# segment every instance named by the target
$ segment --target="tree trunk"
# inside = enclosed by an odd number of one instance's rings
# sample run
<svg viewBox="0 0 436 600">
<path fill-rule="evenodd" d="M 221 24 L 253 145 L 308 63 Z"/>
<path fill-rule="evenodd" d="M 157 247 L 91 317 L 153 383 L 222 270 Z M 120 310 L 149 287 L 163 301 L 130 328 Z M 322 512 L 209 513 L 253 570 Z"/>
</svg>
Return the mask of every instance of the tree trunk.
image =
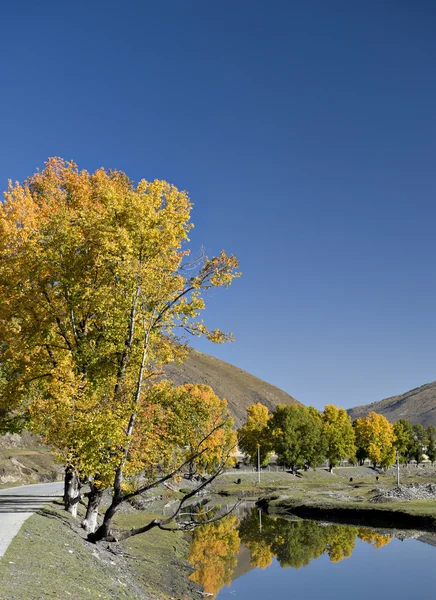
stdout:
<svg viewBox="0 0 436 600">
<path fill-rule="evenodd" d="M 122 502 L 122 497 L 114 497 L 111 504 L 105 513 L 104 517 L 103 522 L 95 531 L 88 534 L 88 541 L 95 543 L 111 536 L 111 521 L 117 510 L 119 506 Z"/>
<path fill-rule="evenodd" d="M 82 526 L 88 534 L 94 533 L 96 531 L 98 523 L 97 521 L 99 508 L 102 498 L 104 490 L 96 487 L 95 485 L 91 484 L 91 488 L 90 492 L 88 496 L 88 503 L 87 510 L 85 518 L 82 523 Z"/>
<path fill-rule="evenodd" d="M 71 513 L 73 517 L 77 518 L 77 510 L 80 499 L 80 482 L 79 477 L 76 471 L 72 466 L 68 466 L 65 470 L 64 489 L 64 502 L 65 510 Z"/>
</svg>

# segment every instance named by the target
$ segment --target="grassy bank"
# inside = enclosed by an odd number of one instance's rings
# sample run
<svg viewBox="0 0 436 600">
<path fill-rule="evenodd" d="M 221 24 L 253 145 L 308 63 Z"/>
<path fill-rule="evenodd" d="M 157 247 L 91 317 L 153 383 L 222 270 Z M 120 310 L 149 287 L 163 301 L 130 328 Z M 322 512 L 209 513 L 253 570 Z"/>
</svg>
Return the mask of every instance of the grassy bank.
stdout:
<svg viewBox="0 0 436 600">
<path fill-rule="evenodd" d="M 260 484 L 255 473 L 233 473 L 222 476 L 213 488 L 219 494 L 231 497 L 241 496 L 256 499 L 270 513 L 280 515 L 293 514 L 300 517 L 335 521 L 345 523 L 370 525 L 384 527 L 395 527 L 436 531 L 436 502 L 431 500 L 391 501 L 375 504 L 369 501 L 377 494 L 397 486 L 395 472 L 379 473 L 368 467 L 347 467 L 335 469 L 331 474 L 325 469 L 312 470 L 292 475 L 283 471 L 273 472 L 262 472 Z M 436 482 L 436 472 L 433 468 L 426 469 L 401 468 L 400 475 L 402 484 Z"/>
<path fill-rule="evenodd" d="M 382 472 L 377 472 L 368 467 L 346 467 L 334 469 L 331 474 L 324 467 L 316 470 L 299 471 L 297 475 L 282 471 L 262 471 L 259 484 L 257 473 L 234 470 L 219 477 L 211 489 L 216 493 L 227 496 L 233 496 L 246 495 L 252 497 L 258 497 L 272 491 L 297 499 L 318 498 L 327 500 L 332 499 L 340 500 L 342 499 L 362 501 L 375 494 L 374 489 L 389 489 L 396 486 L 396 473 L 392 470 L 386 473 Z M 401 484 L 436 482 L 436 469 L 400 468 Z M 238 485 L 238 479 L 242 480 Z"/>
<path fill-rule="evenodd" d="M 198 588 L 187 579 L 190 572 L 185 559 L 188 549 L 188 541 L 180 532 L 172 533 L 153 530 L 144 535 L 131 538 L 122 544 L 104 544 L 94 545 L 87 542 L 83 530 L 59 504 L 53 504 L 28 519 L 25 523 L 0 562 L 0 600 L 44 600 L 53 599 L 96 600 L 160 600 L 197 598 Z M 116 525 L 119 529 L 140 526 L 150 515 L 136 513 L 119 515 Z"/>
</svg>

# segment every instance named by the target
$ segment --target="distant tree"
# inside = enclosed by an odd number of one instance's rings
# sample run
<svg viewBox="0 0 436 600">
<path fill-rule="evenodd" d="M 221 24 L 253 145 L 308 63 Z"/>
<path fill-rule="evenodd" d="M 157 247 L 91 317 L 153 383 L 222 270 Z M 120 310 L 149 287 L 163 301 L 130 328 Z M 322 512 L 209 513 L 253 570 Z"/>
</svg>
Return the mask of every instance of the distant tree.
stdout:
<svg viewBox="0 0 436 600">
<path fill-rule="evenodd" d="M 405 419 L 401 419 L 394 424 L 394 433 L 396 438 L 394 442 L 395 449 L 399 453 L 401 462 L 408 462 L 412 457 L 415 441 L 413 428 L 410 422 Z"/>
<path fill-rule="evenodd" d="M 355 440 L 355 435 L 350 418 L 345 410 L 330 404 L 326 406 L 322 415 L 322 436 L 326 446 L 325 455 L 329 462 L 329 466 L 330 472 L 342 460 L 346 458 L 354 458 L 356 453 Z"/>
<path fill-rule="evenodd" d="M 238 445 L 244 454 L 249 457 L 251 463 L 257 465 L 258 455 L 258 448 L 260 453 L 260 462 L 262 466 L 268 465 L 271 453 L 271 442 L 268 433 L 268 423 L 271 417 L 267 407 L 260 403 L 256 403 L 247 408 L 247 421 L 238 431 Z"/>
<path fill-rule="evenodd" d="M 306 466 L 314 469 L 324 461 L 326 456 L 327 444 L 324 434 L 322 417 L 320 412 L 315 407 L 309 406 L 307 409 L 311 417 L 313 417 L 313 429 L 310 443 L 307 448 L 306 461 Z"/>
<path fill-rule="evenodd" d="M 370 412 L 366 417 L 360 418 L 355 421 L 355 428 L 356 442 L 357 446 L 362 448 L 375 467 L 378 464 L 383 467 L 387 467 L 393 464 L 395 460 L 396 452 L 394 445 L 395 437 L 393 426 L 384 416 L 374 412 Z"/>
<path fill-rule="evenodd" d="M 320 437 L 321 423 L 319 417 L 315 416 L 313 411 L 301 405 L 292 405 L 288 406 L 280 405 L 276 408 L 268 425 L 272 447 L 277 454 L 279 462 L 290 468 L 294 474 L 296 469 L 304 467 L 310 463 L 312 466 L 317 454 L 320 441 Z"/>
<path fill-rule="evenodd" d="M 429 459 L 433 466 L 433 464 L 436 459 L 436 428 L 434 425 L 430 425 L 427 429 L 427 435 L 428 441 L 426 453 Z"/>
<path fill-rule="evenodd" d="M 428 441 L 427 437 L 427 433 L 422 424 L 417 424 L 413 425 L 414 441 L 413 453 L 413 457 L 416 461 L 418 465 L 423 461 L 424 450 L 427 445 Z"/>
</svg>

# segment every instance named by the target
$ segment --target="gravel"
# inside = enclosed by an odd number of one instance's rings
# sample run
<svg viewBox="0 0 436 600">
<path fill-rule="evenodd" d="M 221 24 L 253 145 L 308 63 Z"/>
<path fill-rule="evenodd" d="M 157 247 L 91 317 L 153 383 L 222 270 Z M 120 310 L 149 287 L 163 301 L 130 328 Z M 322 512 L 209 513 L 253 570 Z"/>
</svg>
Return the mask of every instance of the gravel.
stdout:
<svg viewBox="0 0 436 600">
<path fill-rule="evenodd" d="M 415 484 L 401 485 L 392 489 L 383 492 L 373 497 L 370 501 L 376 503 L 392 501 L 415 500 L 436 500 L 436 484 L 432 483 L 426 484 Z"/>
</svg>

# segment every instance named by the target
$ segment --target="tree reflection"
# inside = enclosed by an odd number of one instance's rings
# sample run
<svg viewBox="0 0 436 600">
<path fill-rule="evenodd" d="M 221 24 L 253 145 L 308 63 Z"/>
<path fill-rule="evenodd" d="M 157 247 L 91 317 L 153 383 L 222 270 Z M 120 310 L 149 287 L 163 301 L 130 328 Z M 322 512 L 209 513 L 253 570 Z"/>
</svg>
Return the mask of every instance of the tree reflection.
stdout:
<svg viewBox="0 0 436 600">
<path fill-rule="evenodd" d="M 202 525 L 196 528 L 193 533 L 188 560 L 196 570 L 191 574 L 190 579 L 203 586 L 205 593 L 211 594 L 214 599 L 223 585 L 230 585 L 233 573 L 237 563 L 237 556 L 240 546 L 240 538 L 238 532 L 239 522 L 235 516 L 229 515 L 220 520 Z"/>
<path fill-rule="evenodd" d="M 290 521 L 279 518 L 273 518 L 263 514 L 261 531 L 257 510 L 253 510 L 241 521 L 239 534 L 242 542 L 250 549 L 252 566 L 264 568 L 271 563 L 274 555 L 282 567 L 289 567 L 298 568 L 308 566 L 312 560 L 318 558 L 326 553 L 332 562 L 338 562 L 350 557 L 355 547 L 357 537 L 366 542 L 372 544 L 374 548 L 380 548 L 388 543 L 391 538 L 366 528 L 358 528 L 334 524 L 330 525 L 321 525 L 314 521 Z"/>
<path fill-rule="evenodd" d="M 195 569 L 190 578 L 203 586 L 205 592 L 215 598 L 223 585 L 230 585 L 237 563 L 237 556 L 241 542 L 250 550 L 250 566 L 264 569 L 270 565 L 275 556 L 281 567 L 301 568 L 309 565 L 311 561 L 327 554 L 331 562 L 336 563 L 350 557 L 355 547 L 357 539 L 370 544 L 377 549 L 389 543 L 391 538 L 370 529 L 333 524 L 323 524 L 313 521 L 291 521 L 262 514 L 260 522 L 259 509 L 253 509 L 246 514 L 240 523 L 234 515 L 228 515 L 220 520 L 199 526 L 193 533 L 188 559 Z"/>
<path fill-rule="evenodd" d="M 378 549 L 386 545 L 393 539 L 389 536 L 383 535 L 377 532 L 367 528 L 358 528 L 358 536 L 361 540 L 370 544 L 375 548 Z"/>
</svg>

